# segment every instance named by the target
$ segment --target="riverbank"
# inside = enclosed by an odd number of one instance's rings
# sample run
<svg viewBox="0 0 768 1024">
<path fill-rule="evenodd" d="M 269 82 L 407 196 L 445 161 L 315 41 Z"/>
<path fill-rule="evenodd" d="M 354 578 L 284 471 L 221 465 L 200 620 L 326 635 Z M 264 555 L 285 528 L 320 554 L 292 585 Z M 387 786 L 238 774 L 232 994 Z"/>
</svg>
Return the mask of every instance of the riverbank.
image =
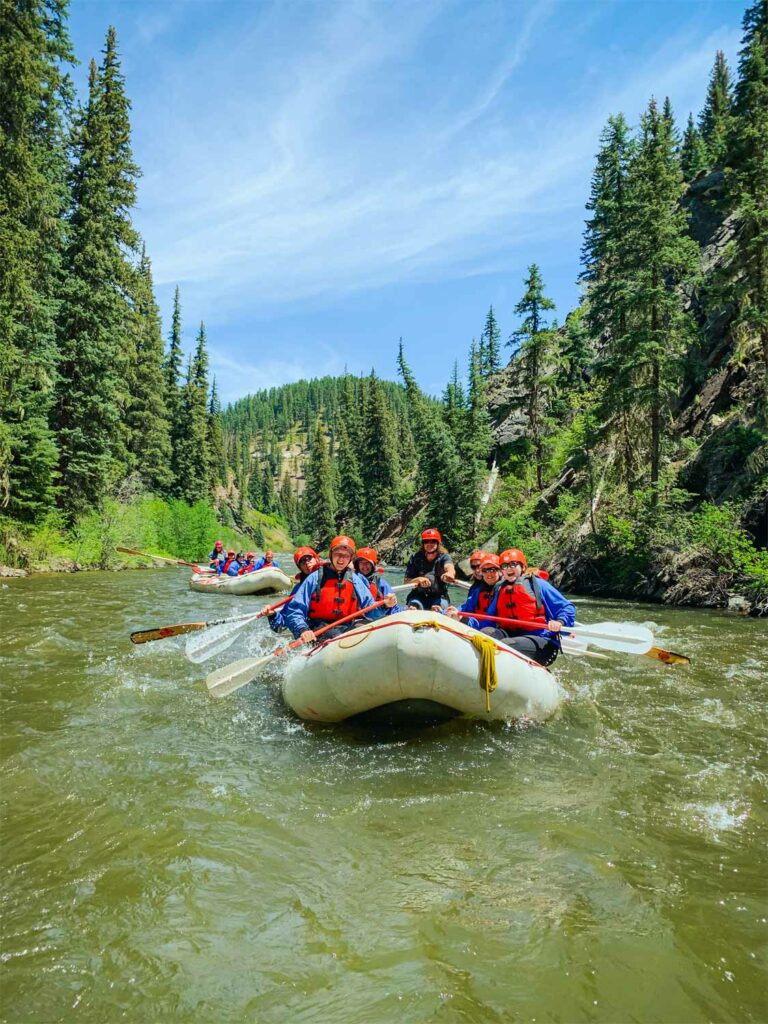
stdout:
<svg viewBox="0 0 768 1024">
<path fill-rule="evenodd" d="M 203 502 L 190 505 L 174 500 L 166 501 L 148 495 L 128 502 L 107 501 L 102 508 L 67 524 L 59 513 L 51 513 L 37 524 L 25 525 L 6 517 L 0 517 L 0 577 L 9 577 L 88 570 L 117 570 L 158 565 L 150 560 L 141 561 L 118 552 L 118 546 L 135 548 L 166 557 L 179 558 L 193 562 L 206 555 L 217 537 L 228 547 L 243 550 L 271 547 L 276 550 L 286 550 L 294 546 L 280 519 L 250 509 L 241 521 L 243 529 L 222 521 L 228 510 L 226 506 L 216 509 Z"/>
</svg>

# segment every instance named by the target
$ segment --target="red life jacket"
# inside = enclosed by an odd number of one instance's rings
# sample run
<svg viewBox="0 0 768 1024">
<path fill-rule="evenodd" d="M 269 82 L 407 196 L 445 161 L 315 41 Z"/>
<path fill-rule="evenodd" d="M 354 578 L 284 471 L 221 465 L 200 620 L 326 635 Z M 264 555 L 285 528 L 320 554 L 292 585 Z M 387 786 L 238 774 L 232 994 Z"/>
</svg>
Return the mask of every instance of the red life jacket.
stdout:
<svg viewBox="0 0 768 1024">
<path fill-rule="evenodd" d="M 234 556 L 227 559 L 222 567 L 221 573 L 226 574 L 232 563 L 232 562 L 236 560 Z"/>
<path fill-rule="evenodd" d="M 540 622 L 544 628 L 547 620 L 539 586 L 535 577 L 527 577 L 523 576 L 513 583 L 506 582 L 502 583 L 499 590 L 496 614 L 500 617 Z"/>
<path fill-rule="evenodd" d="M 476 607 L 475 610 L 479 615 L 487 612 L 497 592 L 499 585 L 495 585 L 491 588 L 484 586 L 477 587 Z"/>
<path fill-rule="evenodd" d="M 372 596 L 375 601 L 382 599 L 385 596 L 380 589 L 378 579 L 378 575 L 375 574 L 371 577 L 366 579 Z"/>
<path fill-rule="evenodd" d="M 340 579 L 334 570 L 324 567 L 318 585 L 311 598 L 308 617 L 310 621 L 330 622 L 351 614 L 359 609 L 359 605 L 352 581 L 352 572 L 346 568 Z"/>
</svg>

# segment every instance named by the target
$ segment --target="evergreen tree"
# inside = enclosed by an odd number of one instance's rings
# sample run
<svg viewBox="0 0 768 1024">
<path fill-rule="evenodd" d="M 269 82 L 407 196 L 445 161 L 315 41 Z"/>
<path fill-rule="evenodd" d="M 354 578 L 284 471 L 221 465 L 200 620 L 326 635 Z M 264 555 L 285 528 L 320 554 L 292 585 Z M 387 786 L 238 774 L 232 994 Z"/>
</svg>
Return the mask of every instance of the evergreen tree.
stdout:
<svg viewBox="0 0 768 1024">
<path fill-rule="evenodd" d="M 483 484 L 488 468 L 488 462 L 493 446 L 493 440 L 487 406 L 486 387 L 479 354 L 472 345 L 468 372 L 469 382 L 469 402 L 463 417 L 464 422 L 457 438 L 458 469 L 456 483 L 456 519 L 454 525 L 455 541 L 458 545 L 467 543 L 475 537 L 479 523 L 480 504 Z"/>
<path fill-rule="evenodd" d="M 189 361 L 185 385 L 183 389 L 181 418 L 182 432 L 178 455 L 178 474 L 176 486 L 180 497 L 190 504 L 207 499 L 210 493 L 211 465 L 209 443 L 208 378 L 208 362 L 205 327 L 201 322 L 193 360 Z"/>
<path fill-rule="evenodd" d="M 498 372 L 501 367 L 500 344 L 501 332 L 498 326 L 492 304 L 487 315 L 482 336 L 485 340 L 484 354 L 485 358 L 481 365 L 481 370 L 484 375 Z"/>
<path fill-rule="evenodd" d="M 711 73 L 704 107 L 699 117 L 699 129 L 707 151 L 709 166 L 714 167 L 722 166 L 726 156 L 731 128 L 732 108 L 733 104 L 729 70 L 723 51 L 717 51 L 714 65 Z"/>
<path fill-rule="evenodd" d="M 214 487 L 225 482 L 226 457 L 224 451 L 223 434 L 221 420 L 221 408 L 218 396 L 215 376 L 212 381 L 208 411 L 208 447 L 211 467 L 210 486 Z"/>
<path fill-rule="evenodd" d="M 351 443 L 344 418 L 340 418 L 337 441 L 338 493 L 340 504 L 345 514 L 345 528 L 353 532 L 361 525 L 365 507 L 365 492 L 359 462 L 355 449 Z"/>
<path fill-rule="evenodd" d="M 66 0 L 39 0 L 23 3 L 0 3 L 0 254 L 0 487 L 0 508 L 20 518 L 32 519 L 53 506 L 58 450 L 48 418 L 54 401 L 57 360 L 56 322 L 64 233 L 63 215 L 67 205 L 66 112 L 72 91 L 61 66 L 74 60 L 65 26 Z"/>
<path fill-rule="evenodd" d="M 60 324 L 60 358 L 55 415 L 59 435 L 63 506 L 72 514 L 98 503 L 112 480 L 122 475 L 132 462 L 126 447 L 127 431 L 121 412 L 128 406 L 126 344 L 131 313 L 125 298 L 133 272 L 127 256 L 139 241 L 130 221 L 138 170 L 131 156 L 127 101 L 120 72 L 114 29 L 110 28 L 101 66 L 90 65 L 88 106 L 80 117 L 76 137 L 77 160 L 72 181 L 73 208 L 70 223 L 70 239 L 66 255 L 67 274 Z"/>
<path fill-rule="evenodd" d="M 179 455 L 182 445 L 183 413 L 182 370 L 183 361 L 182 350 L 182 326 L 179 287 L 175 289 L 171 329 L 169 337 L 169 346 L 163 365 L 165 403 L 168 417 L 171 446 L 171 463 L 174 491 L 178 496 L 181 491 L 179 480 Z"/>
<path fill-rule="evenodd" d="M 397 446 L 397 429 L 391 413 L 387 406 L 381 384 L 373 371 L 368 380 L 368 390 L 365 408 L 365 429 L 362 450 L 361 471 L 365 492 L 364 529 L 369 534 L 395 511 L 399 487 L 399 468 Z"/>
<path fill-rule="evenodd" d="M 562 335 L 559 341 L 560 355 L 556 372 L 555 390 L 564 395 L 566 407 L 572 403 L 572 399 L 585 390 L 588 371 L 593 354 L 588 331 L 585 322 L 585 307 L 579 306 L 567 316 Z"/>
<path fill-rule="evenodd" d="M 582 249 L 583 271 L 580 278 L 587 286 L 585 324 L 599 351 L 598 371 L 613 385 L 603 394 L 601 416 L 612 424 L 614 433 L 618 436 L 623 475 L 629 483 L 634 479 L 636 458 L 635 449 L 636 430 L 632 415 L 633 401 L 631 383 L 622 376 L 626 367 L 623 355 L 627 330 L 628 302 L 632 287 L 633 257 L 629 240 L 629 214 L 627 192 L 628 169 L 636 148 L 623 115 L 610 116 L 602 133 L 587 208 L 593 215 L 587 220 Z"/>
<path fill-rule="evenodd" d="M 333 488 L 333 469 L 330 461 L 324 427 L 319 417 L 314 432 L 312 450 L 306 469 L 306 487 L 303 503 L 303 518 L 306 531 L 310 534 L 318 547 L 326 545 L 335 534 L 336 500 Z"/>
<path fill-rule="evenodd" d="M 628 312 L 627 334 L 622 340 L 620 382 L 630 386 L 632 402 L 647 413 L 649 431 L 650 482 L 655 486 L 659 480 L 663 437 L 669 410 L 669 399 L 680 379 L 682 354 L 692 332 L 692 321 L 682 308 L 679 287 L 692 281 L 698 266 L 698 248 L 688 234 L 687 214 L 678 205 L 684 186 L 669 124 L 652 99 L 641 121 L 641 134 L 628 185 L 629 238 L 634 260 L 632 283 L 627 302 Z"/>
<path fill-rule="evenodd" d="M 768 4 L 763 0 L 756 0 L 746 11 L 743 22 L 744 32 L 739 63 L 739 78 L 735 92 L 735 114 L 730 143 L 732 171 L 728 178 L 729 192 L 741 218 L 741 228 L 737 240 L 735 257 L 731 264 L 731 285 L 734 291 L 738 310 L 736 328 L 739 341 L 739 353 L 755 383 L 764 427 L 768 429 Z"/>
<path fill-rule="evenodd" d="M 131 402 L 126 416 L 129 433 L 129 449 L 133 454 L 139 475 L 148 489 L 167 494 L 173 479 L 171 465 L 171 446 L 164 394 L 162 362 L 163 356 L 163 343 L 159 310 L 154 295 L 150 262 L 143 248 L 140 264 L 132 280 L 132 343 L 133 357 L 130 373 Z"/>
<path fill-rule="evenodd" d="M 532 264 L 528 269 L 528 276 L 525 283 L 526 291 L 515 307 L 514 313 L 524 317 L 522 324 L 511 336 L 510 343 L 518 346 L 518 356 L 523 362 L 528 390 L 527 412 L 529 421 L 528 429 L 534 451 L 538 488 L 543 489 L 544 459 L 543 435 L 544 431 L 544 407 L 545 396 L 544 379 L 547 372 L 546 365 L 552 347 L 552 332 L 548 330 L 545 313 L 555 308 L 552 301 L 543 294 L 543 283 L 538 265 Z"/>
<path fill-rule="evenodd" d="M 706 169 L 708 163 L 707 148 L 698 129 L 695 125 L 693 116 L 690 112 L 684 135 L 680 154 L 681 166 L 684 179 L 688 182 L 692 181 L 700 171 Z"/>
<path fill-rule="evenodd" d="M 447 385 L 443 394 L 444 419 L 454 436 L 459 434 L 463 426 L 464 414 L 466 407 L 466 401 L 462 384 L 459 376 L 458 361 L 455 361 L 452 376 Z M 478 355 L 476 343 L 473 338 L 472 345 L 472 353 L 479 365 L 482 356 Z"/>
</svg>

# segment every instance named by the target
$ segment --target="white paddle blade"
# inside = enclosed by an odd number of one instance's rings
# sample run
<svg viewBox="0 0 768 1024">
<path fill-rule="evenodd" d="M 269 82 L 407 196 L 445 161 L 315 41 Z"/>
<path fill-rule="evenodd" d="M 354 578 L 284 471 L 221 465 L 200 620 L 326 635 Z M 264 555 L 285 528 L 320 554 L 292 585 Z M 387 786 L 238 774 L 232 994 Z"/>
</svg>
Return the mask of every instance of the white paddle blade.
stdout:
<svg viewBox="0 0 768 1024">
<path fill-rule="evenodd" d="M 589 650 L 586 640 L 578 640 L 574 637 L 563 637 L 561 644 L 562 653 L 569 656 L 584 657 L 589 657 L 595 659 L 609 660 L 607 655 L 600 654 Z"/>
<path fill-rule="evenodd" d="M 646 627 L 631 623 L 604 622 L 586 626 L 580 625 L 572 628 L 574 633 L 577 637 L 584 637 L 593 645 L 609 650 L 640 655 L 647 653 L 654 644 L 654 638 L 652 632 Z M 569 627 L 565 627 L 563 633 L 567 632 Z"/>
<path fill-rule="evenodd" d="M 185 646 L 185 655 L 188 660 L 196 664 L 203 663 L 219 653 L 229 648 L 235 640 L 246 623 L 238 623 L 213 627 L 198 634 L 190 636 L 187 640 Z"/>
<path fill-rule="evenodd" d="M 225 697 L 243 687 L 253 680 L 262 665 L 266 664 L 274 655 L 271 654 L 258 659 L 250 658 L 241 659 L 210 674 L 206 679 L 206 683 L 210 696 L 218 698 Z"/>
</svg>

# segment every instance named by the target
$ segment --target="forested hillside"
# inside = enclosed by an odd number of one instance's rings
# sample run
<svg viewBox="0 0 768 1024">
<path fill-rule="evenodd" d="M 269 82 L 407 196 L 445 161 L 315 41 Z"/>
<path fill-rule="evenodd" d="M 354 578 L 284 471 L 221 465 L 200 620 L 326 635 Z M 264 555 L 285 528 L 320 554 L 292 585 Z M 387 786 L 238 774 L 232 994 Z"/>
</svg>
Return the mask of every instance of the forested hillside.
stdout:
<svg viewBox="0 0 768 1024">
<path fill-rule="evenodd" d="M 388 558 L 402 557 L 425 522 L 439 526 L 458 553 L 482 541 L 522 547 L 564 586 L 580 590 L 722 605 L 737 596 L 755 610 L 768 606 L 766 507 L 768 500 L 768 10 L 763 0 L 747 7 L 738 69 L 717 52 L 701 112 L 688 112 L 681 132 L 671 98 L 650 100 L 644 111 L 614 112 L 600 136 L 591 183 L 585 182 L 586 219 L 580 273 L 582 303 L 559 317 L 546 291 L 547 268 L 531 262 L 514 308 L 478 310 L 478 332 L 440 397 L 424 395 L 408 365 L 408 338 L 400 349 L 397 384 L 371 374 L 298 382 L 244 397 L 222 412 L 209 368 L 205 324 L 184 347 L 183 298 L 177 289 L 171 324 L 163 331 L 153 288 L 150 256 L 131 221 L 140 173 L 131 150 L 130 108 L 114 29 L 109 29 L 100 61 L 90 64 L 87 95 L 78 102 L 67 74 L 74 58 L 66 31 L 66 0 L 8 1 L 1 7 L 0 66 L 0 562 L 24 566 L 46 561 L 43 552 L 94 534 L 101 538 L 81 564 L 109 564 L 117 523 L 189 557 L 219 520 L 240 545 L 310 540 L 321 547 L 339 528 L 379 545 Z"/>
</svg>

